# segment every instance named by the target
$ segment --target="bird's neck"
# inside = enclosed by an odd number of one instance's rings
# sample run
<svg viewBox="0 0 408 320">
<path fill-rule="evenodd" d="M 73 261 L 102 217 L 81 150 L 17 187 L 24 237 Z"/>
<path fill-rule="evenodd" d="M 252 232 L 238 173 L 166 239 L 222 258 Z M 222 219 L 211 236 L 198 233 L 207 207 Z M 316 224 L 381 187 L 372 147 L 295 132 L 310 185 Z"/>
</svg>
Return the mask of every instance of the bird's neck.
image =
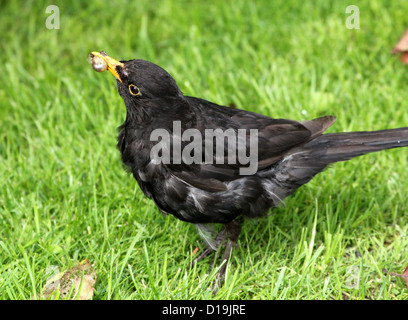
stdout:
<svg viewBox="0 0 408 320">
<path fill-rule="evenodd" d="M 159 99 L 152 99 L 137 105 L 126 105 L 127 112 L 126 119 L 127 124 L 139 127 L 150 126 L 155 121 L 159 126 L 161 121 L 186 120 L 194 116 L 189 104 L 185 101 L 184 97 L 171 97 L 173 98 Z"/>
</svg>

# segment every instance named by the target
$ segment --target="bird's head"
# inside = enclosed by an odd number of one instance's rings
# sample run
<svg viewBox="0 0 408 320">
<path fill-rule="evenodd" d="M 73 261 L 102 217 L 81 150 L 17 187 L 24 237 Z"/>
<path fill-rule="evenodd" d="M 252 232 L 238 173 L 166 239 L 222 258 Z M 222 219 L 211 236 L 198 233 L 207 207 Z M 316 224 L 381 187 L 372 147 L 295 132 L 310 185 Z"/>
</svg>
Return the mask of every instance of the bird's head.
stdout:
<svg viewBox="0 0 408 320">
<path fill-rule="evenodd" d="M 155 64 L 141 59 L 122 61 L 115 60 L 103 52 L 90 52 L 89 58 L 95 70 L 101 72 L 107 69 L 114 75 L 117 80 L 117 84 L 118 90 L 125 103 L 127 108 L 149 105 L 154 101 L 161 100 L 166 100 L 174 98 L 183 96 L 175 81 L 167 71 Z"/>
</svg>

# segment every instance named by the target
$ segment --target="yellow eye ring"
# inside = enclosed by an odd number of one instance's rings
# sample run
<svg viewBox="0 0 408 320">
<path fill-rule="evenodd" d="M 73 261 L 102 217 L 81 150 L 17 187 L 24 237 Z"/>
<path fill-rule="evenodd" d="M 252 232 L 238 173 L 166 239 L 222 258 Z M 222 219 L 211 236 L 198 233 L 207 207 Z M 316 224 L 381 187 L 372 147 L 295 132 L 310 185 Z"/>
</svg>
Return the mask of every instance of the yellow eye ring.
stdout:
<svg viewBox="0 0 408 320">
<path fill-rule="evenodd" d="M 141 92 L 139 88 L 133 84 L 130 84 L 128 88 L 129 88 L 129 92 L 134 96 L 137 96 L 141 94 Z"/>
</svg>

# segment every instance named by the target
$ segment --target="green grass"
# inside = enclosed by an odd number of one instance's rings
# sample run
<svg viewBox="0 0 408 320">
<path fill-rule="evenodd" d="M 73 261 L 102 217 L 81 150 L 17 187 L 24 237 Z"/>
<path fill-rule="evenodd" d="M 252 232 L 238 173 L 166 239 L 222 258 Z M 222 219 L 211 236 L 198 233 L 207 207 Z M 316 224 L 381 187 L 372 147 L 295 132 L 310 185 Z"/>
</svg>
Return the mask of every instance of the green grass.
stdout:
<svg viewBox="0 0 408 320">
<path fill-rule="evenodd" d="M 194 226 L 160 214 L 152 202 L 143 196 L 134 179 L 123 170 L 116 146 L 117 128 L 125 118 L 125 109 L 111 75 L 95 73 L 85 59 L 90 50 L 103 50 L 117 59 L 141 58 L 159 64 L 172 74 L 185 94 L 201 97 L 225 105 L 233 103 L 238 107 L 275 117 L 304 120 L 323 115 L 337 115 L 338 121 L 328 132 L 386 129 L 408 125 L 408 69 L 389 53 L 406 27 L 407 2 L 381 1 L 256 1 L 145 1 L 111 2 L 102 1 L 54 1 L 60 7 L 60 30 L 48 30 L 45 26 L 47 3 L 40 1 L 8 1 L 0 3 L 0 62 L 2 69 L 0 86 L 0 299 L 29 299 L 41 291 L 46 282 L 49 268 L 68 269 L 87 257 L 93 264 L 98 277 L 94 299 L 211 299 L 211 283 L 216 270 L 208 273 L 209 257 L 188 273 L 186 268 L 193 258 L 192 251 L 203 244 Z M 221 299 L 408 299 L 408 292 L 404 281 L 383 275 L 382 268 L 401 273 L 407 264 L 407 232 L 408 148 L 373 154 L 332 166 L 285 201 L 286 205 L 274 210 L 265 218 L 246 222 L 237 248 L 228 267 L 225 285 L 214 298 Z M 350 3 L 360 8 L 360 30 L 347 30 L 345 8 Z"/>
</svg>

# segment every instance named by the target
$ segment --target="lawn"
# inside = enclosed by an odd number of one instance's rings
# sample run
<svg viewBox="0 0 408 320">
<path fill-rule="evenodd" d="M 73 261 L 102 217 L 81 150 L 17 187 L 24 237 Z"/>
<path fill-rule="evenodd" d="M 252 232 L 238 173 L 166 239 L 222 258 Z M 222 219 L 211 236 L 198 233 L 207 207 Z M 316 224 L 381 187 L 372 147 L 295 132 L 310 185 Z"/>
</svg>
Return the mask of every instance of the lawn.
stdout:
<svg viewBox="0 0 408 320">
<path fill-rule="evenodd" d="M 408 126 L 408 69 L 389 53 L 407 26 L 408 2 L 386 1 L 247 1 L 101 1 L 53 1 L 59 7 L 60 29 L 48 29 L 46 8 L 50 3 L 42 1 L 0 1 L 0 61 L 2 68 L 0 89 L 0 299 L 31 299 L 40 293 L 51 273 L 68 270 L 84 259 L 90 259 L 96 272 L 95 299 L 408 299 L 408 291 L 402 279 L 384 275 L 383 269 L 401 273 L 408 263 L 408 204 L 408 148 L 385 151 L 333 165 L 284 201 L 285 205 L 270 211 L 266 218 L 245 221 L 239 243 L 228 266 L 225 286 L 212 298 L 211 283 L 217 269 L 209 271 L 210 256 L 189 271 L 185 269 L 204 246 L 194 226 L 160 214 L 153 202 L 144 196 L 132 176 L 124 170 L 116 146 L 117 128 L 125 119 L 125 108 L 110 74 L 94 72 L 86 60 L 88 52 L 104 50 L 112 57 L 125 60 L 139 58 L 154 62 L 171 73 L 185 94 L 279 118 L 304 120 L 325 115 L 337 115 L 337 121 L 327 132 L 374 130 Z M 360 29 L 347 29 L 345 8 L 351 4 L 358 5 L 360 13 Z"/>
</svg>

